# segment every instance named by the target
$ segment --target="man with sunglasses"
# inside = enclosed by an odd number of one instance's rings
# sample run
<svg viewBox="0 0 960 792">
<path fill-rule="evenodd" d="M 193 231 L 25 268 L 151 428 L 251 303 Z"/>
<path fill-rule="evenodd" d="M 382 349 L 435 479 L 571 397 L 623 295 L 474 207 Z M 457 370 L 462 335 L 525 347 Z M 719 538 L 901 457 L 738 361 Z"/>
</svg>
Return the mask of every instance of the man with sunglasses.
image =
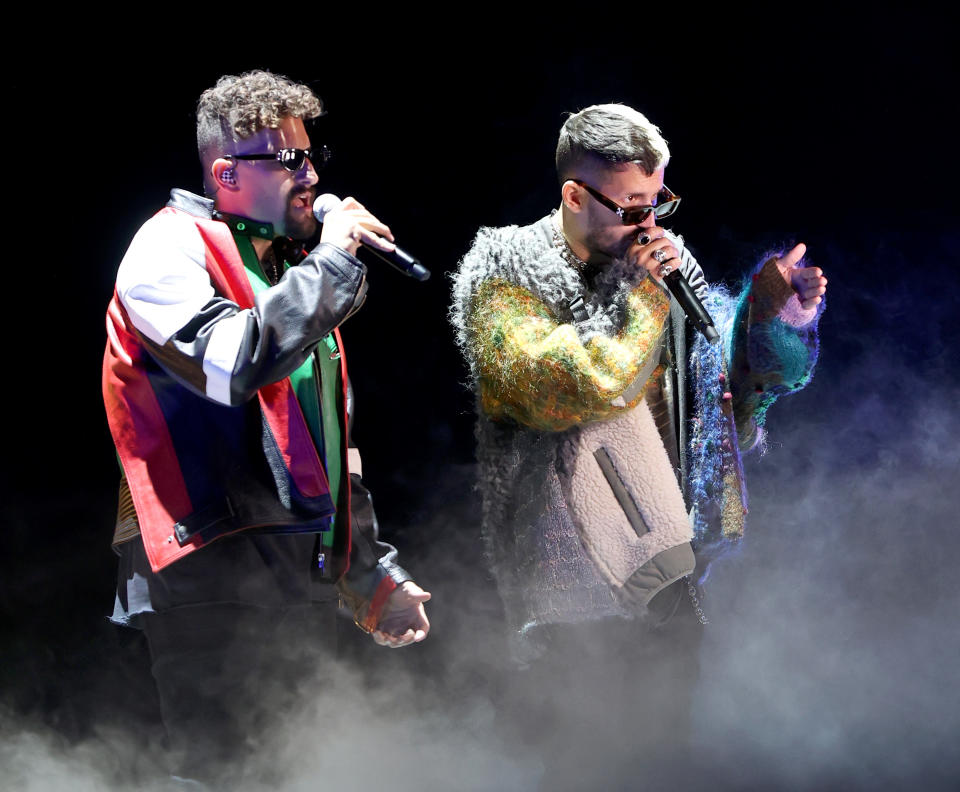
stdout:
<svg viewBox="0 0 960 792">
<path fill-rule="evenodd" d="M 682 239 L 658 224 L 676 211 L 681 199 L 663 185 L 669 150 L 658 129 L 636 110 L 622 105 L 600 105 L 573 114 L 561 128 L 556 157 L 561 201 L 559 210 L 528 226 L 481 230 L 455 276 L 452 317 L 478 396 L 478 455 L 484 538 L 522 671 L 501 709 L 527 739 L 539 743 L 548 768 L 541 788 L 593 788 L 602 772 L 611 788 L 630 775 L 638 788 L 662 781 L 679 785 L 704 612 L 698 584 L 710 559 L 741 537 L 747 505 L 739 453 L 759 444 L 765 412 L 777 397 L 802 387 L 811 377 L 817 351 L 815 329 L 827 282 L 818 268 L 803 265 L 804 245 L 761 263 L 738 300 L 710 286 Z M 711 314 L 723 343 L 711 344 L 693 330 L 662 280 L 677 269 Z"/>
<path fill-rule="evenodd" d="M 342 602 L 377 643 L 395 648 L 424 640 L 430 627 L 422 605 L 429 597 L 396 562 L 396 549 L 380 541 L 370 498 L 360 479 L 359 455 L 349 445 L 351 395 L 338 327 L 363 304 L 367 290 L 364 265 L 354 256 L 360 243 L 392 250 L 391 230 L 351 197 L 326 215 L 319 242 L 308 254 L 301 245 L 318 229 L 312 210 L 320 169 L 330 152 L 312 145 L 303 122 L 321 114 L 321 103 L 307 87 L 263 71 L 224 77 L 199 99 L 197 132 L 206 198 L 175 189 L 167 206 L 138 230 L 121 264 L 110 309 L 102 391 L 122 471 L 120 506 L 114 545 L 121 559 L 114 622 L 142 627 L 149 645 L 165 728 L 181 774 L 209 779 L 242 764 L 251 747 L 268 744 L 276 716 L 288 715 L 300 684 L 335 685 L 328 660 L 336 643 L 336 609 Z"/>
</svg>

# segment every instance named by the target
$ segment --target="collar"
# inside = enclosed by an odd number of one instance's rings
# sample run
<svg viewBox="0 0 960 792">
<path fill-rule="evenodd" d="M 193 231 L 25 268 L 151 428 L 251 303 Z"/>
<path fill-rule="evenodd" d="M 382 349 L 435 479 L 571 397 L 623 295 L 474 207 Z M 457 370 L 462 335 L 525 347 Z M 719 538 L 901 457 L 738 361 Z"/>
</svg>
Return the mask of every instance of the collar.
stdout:
<svg viewBox="0 0 960 792">
<path fill-rule="evenodd" d="M 214 210 L 214 200 L 200 196 L 183 189 L 173 188 L 166 206 L 175 208 L 197 217 L 208 218 L 212 217 Z"/>
<path fill-rule="evenodd" d="M 275 238 L 273 224 L 251 220 L 251 219 L 214 210 L 212 214 L 212 218 L 226 223 L 235 235 L 247 236 L 266 239 L 272 242 Z"/>
<path fill-rule="evenodd" d="M 166 206 L 176 208 L 194 216 L 214 219 L 226 223 L 234 235 L 263 238 L 271 241 L 279 259 L 288 261 L 292 264 L 300 261 L 304 257 L 303 244 L 286 237 L 274 237 L 273 224 L 253 221 L 247 218 L 217 211 L 213 200 L 178 188 L 173 188 Z"/>
<path fill-rule="evenodd" d="M 292 265 L 299 263 L 305 255 L 302 243 L 288 237 L 274 236 L 273 225 L 270 223 L 254 221 L 247 218 L 214 210 L 212 215 L 213 219 L 221 221 L 228 225 L 232 232 L 236 236 L 265 239 L 270 241 L 277 261 L 282 262 L 287 262 Z M 277 274 L 276 281 L 283 272 L 282 267 Z"/>
<path fill-rule="evenodd" d="M 242 217 L 217 211 L 213 199 L 202 197 L 183 189 L 173 188 L 166 206 L 179 209 L 195 216 L 215 219 L 226 223 L 234 234 L 263 238 L 272 241 L 274 237 L 273 225 L 269 223 L 255 221 Z"/>
</svg>

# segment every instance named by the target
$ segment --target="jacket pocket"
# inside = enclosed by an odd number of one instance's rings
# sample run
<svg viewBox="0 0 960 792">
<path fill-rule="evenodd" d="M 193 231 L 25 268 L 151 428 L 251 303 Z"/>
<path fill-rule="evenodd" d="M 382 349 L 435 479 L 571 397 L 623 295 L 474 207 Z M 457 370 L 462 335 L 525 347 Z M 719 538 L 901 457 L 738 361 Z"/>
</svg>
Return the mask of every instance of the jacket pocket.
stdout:
<svg viewBox="0 0 960 792">
<path fill-rule="evenodd" d="M 594 451 L 594 456 L 603 474 L 623 512 L 627 520 L 636 533 L 638 537 L 642 537 L 650 532 L 650 526 L 647 524 L 622 479 L 617 471 L 612 458 L 605 447 L 600 447 Z"/>
</svg>

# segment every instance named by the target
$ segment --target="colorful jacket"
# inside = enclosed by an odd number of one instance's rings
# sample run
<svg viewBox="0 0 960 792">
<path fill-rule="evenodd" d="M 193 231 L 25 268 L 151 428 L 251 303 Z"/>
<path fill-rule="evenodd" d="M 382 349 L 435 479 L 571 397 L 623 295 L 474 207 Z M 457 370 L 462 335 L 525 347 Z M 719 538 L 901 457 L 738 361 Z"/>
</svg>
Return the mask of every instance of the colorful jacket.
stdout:
<svg viewBox="0 0 960 792">
<path fill-rule="evenodd" d="M 777 396 L 803 386 L 809 380 L 817 354 L 815 313 L 789 306 L 792 291 L 770 259 L 737 301 L 721 289 L 708 290 L 702 271 L 679 237 L 672 237 L 681 254 L 681 270 L 705 302 L 723 336 L 723 344 L 711 346 L 698 337 L 688 350 L 684 317 L 669 295 L 643 273 L 618 262 L 588 278 L 565 261 L 554 244 L 550 216 L 530 226 L 481 230 L 454 277 L 452 319 L 459 344 L 469 364 L 478 400 L 477 438 L 484 541 L 512 629 L 523 636 L 540 624 L 632 615 L 631 604 L 589 558 L 572 516 L 564 477 L 580 465 L 576 456 L 582 429 L 636 409 L 652 383 L 658 383 L 675 420 L 670 435 L 680 488 L 693 515 L 692 536 L 697 548 L 715 547 L 739 539 L 747 506 L 739 453 L 757 444 L 765 411 Z M 664 570 L 650 591 L 671 581 Z"/>
<path fill-rule="evenodd" d="M 337 508 L 350 514 L 349 488 L 344 486 L 340 504 L 333 504 L 324 469 L 288 377 L 362 302 L 366 292 L 365 269 L 351 254 L 322 242 L 297 266 L 288 270 L 278 284 L 254 296 L 229 226 L 212 218 L 213 202 L 175 189 L 167 206 L 138 231 L 118 271 L 116 290 L 107 312 L 107 341 L 103 370 L 103 393 L 108 419 L 148 559 L 155 572 L 221 537 L 241 531 L 317 532 L 326 529 Z M 396 551 L 373 536 L 354 536 L 351 528 L 336 535 L 331 571 L 357 600 L 382 602 L 395 585 L 409 577 L 393 560 Z M 341 355 L 342 382 L 347 386 L 346 359 Z M 341 415 L 346 439 L 345 406 Z M 363 561 L 348 572 L 357 557 Z"/>
</svg>

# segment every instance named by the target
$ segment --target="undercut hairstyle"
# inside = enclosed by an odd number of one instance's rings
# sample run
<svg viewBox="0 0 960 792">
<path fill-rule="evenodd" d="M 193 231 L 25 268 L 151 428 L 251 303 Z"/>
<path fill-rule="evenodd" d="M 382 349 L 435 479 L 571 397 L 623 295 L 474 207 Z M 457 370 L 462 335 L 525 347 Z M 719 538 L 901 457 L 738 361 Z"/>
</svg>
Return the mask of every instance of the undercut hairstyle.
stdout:
<svg viewBox="0 0 960 792">
<path fill-rule="evenodd" d="M 227 75 L 220 78 L 214 87 L 204 91 L 199 100 L 197 110 L 197 141 L 200 158 L 206 168 L 213 159 L 232 150 L 232 144 L 238 140 L 247 138 L 266 128 L 278 128 L 285 117 L 311 119 L 323 114 L 322 103 L 308 86 L 295 83 L 284 76 L 261 70 L 256 70 L 239 75 Z"/>
<path fill-rule="evenodd" d="M 561 128 L 556 153 L 557 174 L 561 185 L 567 180 L 579 176 L 578 170 L 591 159 L 616 165 L 630 163 L 638 165 L 648 176 L 667 165 L 670 156 L 668 147 L 658 128 L 637 110 L 622 104 L 593 105 L 569 116 Z"/>
</svg>

